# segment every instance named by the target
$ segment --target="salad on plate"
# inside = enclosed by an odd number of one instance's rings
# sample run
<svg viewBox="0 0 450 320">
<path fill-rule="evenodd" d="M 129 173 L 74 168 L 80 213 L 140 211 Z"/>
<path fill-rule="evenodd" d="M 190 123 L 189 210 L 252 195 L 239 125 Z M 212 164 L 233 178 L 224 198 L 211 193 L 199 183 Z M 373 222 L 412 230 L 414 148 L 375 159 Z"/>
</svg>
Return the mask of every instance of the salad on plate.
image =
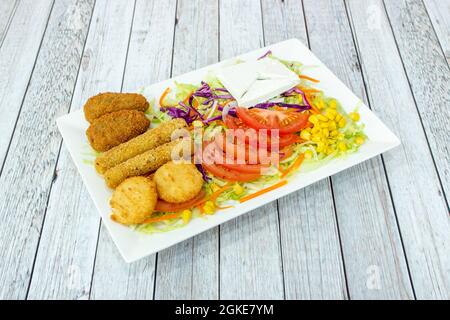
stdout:
<svg viewBox="0 0 450 320">
<path fill-rule="evenodd" d="M 174 166 L 175 160 L 165 164 L 156 170 L 151 170 L 147 178 L 155 180 L 158 197 L 154 199 L 153 210 L 140 223 L 128 224 L 145 233 L 165 232 L 185 226 L 194 218 L 205 218 L 288 184 L 291 177 L 299 172 L 307 172 L 324 165 L 329 161 L 357 151 L 367 141 L 357 108 L 352 112 L 346 113 L 338 100 L 329 96 L 319 88 L 320 82 L 307 74 L 308 68 L 300 62 L 279 59 L 269 51 L 253 63 L 259 70 L 251 77 L 247 77 L 249 68 L 245 61 L 237 61 L 231 68 L 237 66 L 232 72 L 211 72 L 199 83 L 175 83 L 152 101 L 146 113 L 153 127 L 181 118 L 186 124 L 184 136 L 191 139 L 192 152 L 180 160 L 195 166 L 197 173 L 193 172 L 191 167 Z M 186 192 L 191 196 L 170 201 L 170 192 L 180 195 Z M 167 182 L 171 179 L 178 179 L 174 191 Z M 239 76 L 239 63 L 246 72 Z M 276 65 L 281 64 L 290 74 Z M 237 82 L 233 83 L 233 74 Z M 271 90 L 268 96 L 267 87 Z"/>
</svg>

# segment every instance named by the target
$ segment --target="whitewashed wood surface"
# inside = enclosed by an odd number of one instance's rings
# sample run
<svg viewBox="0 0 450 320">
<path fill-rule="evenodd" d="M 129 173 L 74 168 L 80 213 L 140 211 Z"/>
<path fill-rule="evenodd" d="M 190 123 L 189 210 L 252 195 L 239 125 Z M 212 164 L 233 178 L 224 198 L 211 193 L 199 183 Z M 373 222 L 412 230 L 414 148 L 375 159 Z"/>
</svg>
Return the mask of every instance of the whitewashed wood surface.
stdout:
<svg viewBox="0 0 450 320">
<path fill-rule="evenodd" d="M 450 65 L 450 0 L 55 0 L 1 0 L 0 8 L 0 298 L 7 299 L 450 299 Z M 105 229 L 57 131 L 55 119 L 65 113 L 80 108 L 88 97 L 102 91 L 129 91 L 267 45 L 295 37 L 300 39 L 400 137 L 402 145 L 394 150 L 170 248 L 132 264 L 125 264 Z"/>
</svg>

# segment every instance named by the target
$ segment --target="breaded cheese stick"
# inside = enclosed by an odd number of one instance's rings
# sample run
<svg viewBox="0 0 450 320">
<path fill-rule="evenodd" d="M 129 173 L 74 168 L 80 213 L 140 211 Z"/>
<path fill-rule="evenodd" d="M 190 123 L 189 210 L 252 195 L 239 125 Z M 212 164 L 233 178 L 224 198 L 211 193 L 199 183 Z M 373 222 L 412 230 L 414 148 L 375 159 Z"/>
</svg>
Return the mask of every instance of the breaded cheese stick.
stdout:
<svg viewBox="0 0 450 320">
<path fill-rule="evenodd" d="M 125 161 L 154 148 L 171 141 L 171 135 L 175 130 L 185 128 L 187 125 L 184 119 L 179 118 L 166 122 L 164 122 L 157 127 L 149 130 L 146 132 L 128 141 L 113 148 L 97 157 L 95 163 L 95 167 L 98 173 L 103 174 L 108 170 L 116 166 Z"/>
<path fill-rule="evenodd" d="M 108 187 L 113 188 L 117 187 L 121 182 L 130 177 L 145 175 L 157 169 L 172 159 L 173 155 L 177 156 L 181 156 L 186 150 L 190 151 L 190 156 L 193 151 L 191 139 L 179 139 L 162 145 L 154 149 L 145 152 L 123 162 L 105 172 L 104 176 Z"/>
</svg>

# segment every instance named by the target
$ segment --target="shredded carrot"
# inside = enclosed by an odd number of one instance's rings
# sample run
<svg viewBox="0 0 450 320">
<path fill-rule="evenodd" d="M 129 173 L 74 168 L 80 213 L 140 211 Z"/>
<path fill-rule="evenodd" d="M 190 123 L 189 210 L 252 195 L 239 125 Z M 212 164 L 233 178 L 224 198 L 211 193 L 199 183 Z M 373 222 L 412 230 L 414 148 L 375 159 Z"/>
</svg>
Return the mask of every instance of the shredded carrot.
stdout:
<svg viewBox="0 0 450 320">
<path fill-rule="evenodd" d="M 315 114 L 320 114 L 321 112 L 312 104 L 310 104 L 311 108 L 311 112 Z"/>
<path fill-rule="evenodd" d="M 229 182 L 224 186 L 216 191 L 212 194 L 211 195 L 209 199 L 211 201 L 214 203 L 215 203 L 217 199 L 222 193 L 231 188 L 233 183 Z"/>
<path fill-rule="evenodd" d="M 188 103 L 190 98 L 195 91 L 191 91 L 189 95 L 183 100 L 183 103 L 186 104 Z"/>
<path fill-rule="evenodd" d="M 223 207 L 217 206 L 216 208 L 220 210 L 224 210 L 229 208 L 233 208 L 235 206 L 227 206 Z"/>
<path fill-rule="evenodd" d="M 225 191 L 232 187 L 233 183 L 230 182 L 228 183 L 210 195 L 210 197 L 206 197 L 198 203 L 196 204 L 195 208 L 199 209 L 201 213 L 204 213 L 203 204 L 207 202 L 207 201 L 211 201 L 215 204 L 217 209 L 221 210 L 226 209 L 233 207 L 234 206 L 229 206 L 221 207 L 216 205 L 216 201 L 219 196 Z"/>
<path fill-rule="evenodd" d="M 299 75 L 299 78 L 311 81 L 317 83 L 321 82 L 320 81 L 311 77 L 304 75 Z"/>
<path fill-rule="evenodd" d="M 159 104 L 162 108 L 164 106 L 163 101 L 168 94 L 171 90 L 171 89 L 169 86 L 168 89 L 167 87 L 161 96 L 159 100 Z"/>
<path fill-rule="evenodd" d="M 240 199 L 241 204 L 242 203 L 252 199 L 266 193 L 281 187 L 287 184 L 287 180 L 283 180 L 269 187 L 256 192 L 250 195 L 244 197 Z"/>
<path fill-rule="evenodd" d="M 143 223 L 144 224 L 150 223 L 159 222 L 176 218 L 177 218 L 181 215 L 178 213 L 175 214 L 165 215 L 159 217 L 146 219 Z"/>
<path fill-rule="evenodd" d="M 309 88 L 299 87 L 299 89 L 305 93 L 320 93 L 321 91 L 314 88 Z"/>
<path fill-rule="evenodd" d="M 299 168 L 304 160 L 304 154 L 301 154 L 292 165 L 283 172 L 282 173 L 281 178 L 285 178 L 288 174 L 294 171 Z"/>
</svg>

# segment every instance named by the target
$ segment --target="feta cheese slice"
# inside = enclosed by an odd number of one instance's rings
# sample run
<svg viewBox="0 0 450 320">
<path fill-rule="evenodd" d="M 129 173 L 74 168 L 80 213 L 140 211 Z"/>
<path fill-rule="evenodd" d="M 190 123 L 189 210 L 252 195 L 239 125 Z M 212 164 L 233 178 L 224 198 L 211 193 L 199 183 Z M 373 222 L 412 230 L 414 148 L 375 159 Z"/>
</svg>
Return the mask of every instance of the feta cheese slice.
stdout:
<svg viewBox="0 0 450 320">
<path fill-rule="evenodd" d="M 260 60 L 246 62 L 226 67 L 220 69 L 217 75 L 219 79 L 225 87 L 236 100 L 240 106 L 249 107 L 269 100 L 299 84 L 300 80 L 297 75 L 276 59 L 265 58 Z"/>
</svg>

